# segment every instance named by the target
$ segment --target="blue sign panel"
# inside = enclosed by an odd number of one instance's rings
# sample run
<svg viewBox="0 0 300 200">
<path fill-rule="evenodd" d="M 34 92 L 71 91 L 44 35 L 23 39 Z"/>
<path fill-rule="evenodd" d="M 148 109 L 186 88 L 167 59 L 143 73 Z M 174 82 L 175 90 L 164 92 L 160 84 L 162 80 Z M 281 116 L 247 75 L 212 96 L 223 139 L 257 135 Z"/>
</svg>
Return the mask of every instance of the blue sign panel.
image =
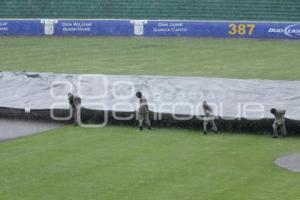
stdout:
<svg viewBox="0 0 300 200">
<path fill-rule="evenodd" d="M 41 20 L 0 20 L 0 36 L 40 36 L 44 35 L 44 26 L 41 22 Z"/>
<path fill-rule="evenodd" d="M 300 39 L 300 23 L 283 23 L 243 22 L 214 22 L 192 21 L 154 21 L 150 20 L 144 22 L 144 36 L 167 36 L 190 37 L 207 37 L 230 38 L 249 38 L 272 39 Z"/>
<path fill-rule="evenodd" d="M 246 21 L 240 22 L 204 21 L 183 21 L 161 20 L 69 20 L 43 19 L 39 20 L 35 19 L 31 20 L 8 20 L 2 19 L 0 22 L 0 36 L 137 36 L 160 37 L 164 36 L 171 37 L 202 37 L 225 38 L 246 38 L 269 39 L 300 39 L 300 23 L 286 23 L 264 22 L 256 22 Z"/>
<path fill-rule="evenodd" d="M 133 26 L 130 22 L 130 20 L 58 20 L 56 24 L 55 22 L 54 35 L 61 36 L 133 36 Z"/>
</svg>

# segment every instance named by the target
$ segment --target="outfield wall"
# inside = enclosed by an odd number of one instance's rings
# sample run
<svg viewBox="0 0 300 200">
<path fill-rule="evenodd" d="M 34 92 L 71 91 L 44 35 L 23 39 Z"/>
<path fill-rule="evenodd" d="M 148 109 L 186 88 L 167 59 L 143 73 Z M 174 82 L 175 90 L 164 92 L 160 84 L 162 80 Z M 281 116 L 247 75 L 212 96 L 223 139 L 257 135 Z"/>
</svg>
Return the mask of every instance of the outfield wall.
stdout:
<svg viewBox="0 0 300 200">
<path fill-rule="evenodd" d="M 178 20 L 103 20 L 99 19 L 91 20 L 53 19 L 0 19 L 0 36 L 134 36 L 157 37 L 200 37 L 223 38 L 244 38 L 267 39 L 300 39 L 300 22 L 266 22 L 244 21 L 200 21 Z"/>
</svg>

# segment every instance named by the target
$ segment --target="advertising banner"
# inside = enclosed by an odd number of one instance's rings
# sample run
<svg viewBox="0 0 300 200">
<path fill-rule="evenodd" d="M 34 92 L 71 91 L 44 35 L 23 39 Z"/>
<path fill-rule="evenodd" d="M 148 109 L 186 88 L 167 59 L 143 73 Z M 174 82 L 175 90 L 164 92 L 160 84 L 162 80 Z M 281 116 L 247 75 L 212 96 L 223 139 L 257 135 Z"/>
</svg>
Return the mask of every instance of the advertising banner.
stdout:
<svg viewBox="0 0 300 200">
<path fill-rule="evenodd" d="M 213 21 L 157 20 L 104 20 L 98 19 L 94 20 L 72 19 L 31 19 L 26 20 L 20 19 L 0 19 L 0 36 L 135 36 L 158 37 L 200 37 L 223 38 L 244 38 L 267 39 L 300 39 L 300 22 L 289 23 L 267 22 L 239 21 Z"/>
<path fill-rule="evenodd" d="M 133 28 L 134 28 L 130 21 L 131 20 L 59 20 L 55 23 L 54 34 L 54 35 L 61 36 L 133 36 L 134 33 Z"/>
<path fill-rule="evenodd" d="M 261 22 L 220 22 L 188 21 L 145 21 L 144 28 L 144 36 L 167 36 L 190 37 L 206 37 L 229 38 L 246 38 L 269 39 L 300 39 L 300 23 L 283 23 Z"/>
<path fill-rule="evenodd" d="M 41 20 L 10 20 L 0 19 L 0 36 L 40 36 L 44 35 L 44 24 L 41 23 Z"/>
</svg>

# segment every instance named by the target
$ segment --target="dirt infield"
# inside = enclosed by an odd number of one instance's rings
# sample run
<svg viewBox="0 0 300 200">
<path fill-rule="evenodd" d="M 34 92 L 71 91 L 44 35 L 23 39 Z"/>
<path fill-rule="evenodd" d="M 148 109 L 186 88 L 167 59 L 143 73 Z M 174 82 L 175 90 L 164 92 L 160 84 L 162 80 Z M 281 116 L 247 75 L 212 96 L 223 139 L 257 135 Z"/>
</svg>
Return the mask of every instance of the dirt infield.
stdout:
<svg viewBox="0 0 300 200">
<path fill-rule="evenodd" d="M 26 136 L 43 132 L 57 128 L 61 127 L 64 125 L 61 123 L 45 122 L 41 122 L 28 120 L 24 120 L 4 119 L 0 119 L 0 141 L 3 141 Z"/>
<path fill-rule="evenodd" d="M 282 168 L 284 168 L 292 172 L 299 172 L 300 174 L 300 154 L 291 154 L 293 155 L 289 155 L 282 157 L 281 157 L 275 160 L 275 164 Z"/>
</svg>

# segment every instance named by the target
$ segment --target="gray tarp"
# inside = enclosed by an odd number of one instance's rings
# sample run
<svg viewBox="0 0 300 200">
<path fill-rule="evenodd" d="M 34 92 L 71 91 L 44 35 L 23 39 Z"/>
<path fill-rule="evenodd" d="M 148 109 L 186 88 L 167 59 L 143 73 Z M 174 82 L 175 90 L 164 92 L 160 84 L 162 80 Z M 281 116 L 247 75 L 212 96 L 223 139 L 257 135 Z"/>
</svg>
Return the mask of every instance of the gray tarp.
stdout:
<svg viewBox="0 0 300 200">
<path fill-rule="evenodd" d="M 248 119 L 272 118 L 269 112 L 270 107 L 274 107 L 287 110 L 287 118 L 294 120 L 300 120 L 300 81 L 247 80 L 216 78 L 192 77 L 172 77 L 150 76 L 119 76 L 111 75 L 107 76 L 95 75 L 77 75 L 46 73 L 4 72 L 0 72 L 0 107 L 13 108 L 29 109 L 33 110 L 57 108 L 68 109 L 67 93 L 72 91 L 78 94 L 82 97 L 82 103 L 83 107 L 94 110 L 111 110 L 131 112 L 136 109 L 137 100 L 134 95 L 136 91 L 142 91 L 147 98 L 150 106 L 150 110 L 157 113 L 169 113 L 193 115 L 203 115 L 203 111 L 201 105 L 202 101 L 206 100 L 213 105 L 215 114 L 221 117 L 229 117 L 233 118 L 242 117 Z M 68 83 L 74 88 L 66 87 Z M 248 109 L 256 109 L 252 111 Z"/>
</svg>

